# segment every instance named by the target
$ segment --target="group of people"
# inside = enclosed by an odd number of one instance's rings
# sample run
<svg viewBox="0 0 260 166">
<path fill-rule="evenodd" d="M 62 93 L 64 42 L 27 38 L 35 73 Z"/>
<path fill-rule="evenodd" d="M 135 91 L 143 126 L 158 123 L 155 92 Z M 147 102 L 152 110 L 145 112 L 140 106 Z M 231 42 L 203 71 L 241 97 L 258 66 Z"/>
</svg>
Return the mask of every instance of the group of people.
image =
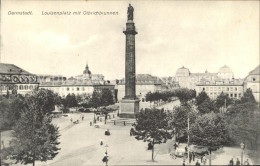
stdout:
<svg viewBox="0 0 260 166">
<path fill-rule="evenodd" d="M 202 161 L 201 160 L 201 164 L 198 159 L 195 165 L 196 166 L 201 166 L 202 162 L 204 166 L 206 165 L 206 159 Z M 185 162 L 185 158 L 183 161 L 183 166 L 186 166 Z"/>
<path fill-rule="evenodd" d="M 235 165 L 236 166 L 240 166 L 241 165 L 241 161 L 240 163 L 239 158 L 237 158 Z M 232 158 L 229 163 L 229 166 L 234 166 L 234 162 L 233 158 Z M 248 159 L 244 162 L 243 166 L 244 165 L 250 165 Z"/>
<path fill-rule="evenodd" d="M 79 123 L 79 120 L 73 121 L 72 117 L 70 120 L 72 122 L 70 123 L 77 124 Z M 84 115 L 80 115 L 80 118 L 83 122 L 84 118 Z"/>
</svg>

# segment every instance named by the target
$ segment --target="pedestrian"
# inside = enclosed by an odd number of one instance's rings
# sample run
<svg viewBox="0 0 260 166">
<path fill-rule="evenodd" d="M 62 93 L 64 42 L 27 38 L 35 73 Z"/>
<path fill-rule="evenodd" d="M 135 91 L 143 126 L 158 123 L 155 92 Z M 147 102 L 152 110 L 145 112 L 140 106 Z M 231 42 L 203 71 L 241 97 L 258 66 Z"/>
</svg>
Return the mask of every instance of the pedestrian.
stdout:
<svg viewBox="0 0 260 166">
<path fill-rule="evenodd" d="M 185 164 L 185 158 L 183 161 L 183 166 L 187 166 Z"/>
<path fill-rule="evenodd" d="M 92 126 L 92 122 L 90 120 L 90 126 Z"/>
<path fill-rule="evenodd" d="M 102 147 L 103 143 L 102 139 L 100 139 L 100 140 L 100 144 Z"/>
<path fill-rule="evenodd" d="M 189 153 L 189 163 L 191 163 L 192 157 L 192 153 L 190 151 Z"/>
<path fill-rule="evenodd" d="M 250 165 L 248 159 L 244 162 L 244 165 Z"/>
<path fill-rule="evenodd" d="M 185 150 L 186 154 L 188 150 L 187 146 L 186 145 Z"/>
<path fill-rule="evenodd" d="M 193 161 L 195 161 L 195 153 L 193 151 L 192 154 Z"/>
<path fill-rule="evenodd" d="M 82 120 L 84 120 L 84 115 L 82 115 Z"/>
<path fill-rule="evenodd" d="M 204 159 L 203 161 L 203 165 L 205 166 L 207 162 L 207 159 Z"/>
<path fill-rule="evenodd" d="M 201 164 L 203 161 L 203 156 L 201 156 Z"/>
<path fill-rule="evenodd" d="M 233 158 L 232 158 L 229 163 L 230 166 L 233 166 L 234 164 Z"/>
<path fill-rule="evenodd" d="M 240 166 L 240 162 L 238 158 L 237 157 L 236 166 Z"/>
<path fill-rule="evenodd" d="M 178 146 L 175 141 L 174 146 L 175 151 Z"/>
<path fill-rule="evenodd" d="M 200 166 L 200 163 L 198 161 L 198 159 L 195 166 Z"/>
</svg>

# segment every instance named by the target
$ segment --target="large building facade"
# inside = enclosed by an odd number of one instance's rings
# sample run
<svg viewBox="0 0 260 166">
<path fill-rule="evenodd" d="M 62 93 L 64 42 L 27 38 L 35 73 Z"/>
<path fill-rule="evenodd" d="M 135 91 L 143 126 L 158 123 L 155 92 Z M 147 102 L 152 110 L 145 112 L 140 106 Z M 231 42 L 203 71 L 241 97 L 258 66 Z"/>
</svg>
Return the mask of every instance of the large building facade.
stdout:
<svg viewBox="0 0 260 166">
<path fill-rule="evenodd" d="M 83 95 L 83 94 L 90 95 L 95 91 L 101 92 L 103 88 L 104 89 L 110 89 L 113 95 L 116 93 L 114 92 L 115 85 L 109 83 L 109 81 L 105 81 L 103 75 L 101 74 L 92 74 L 87 64 L 83 72 L 83 74 L 68 78 L 58 75 L 40 75 L 38 76 L 40 83 L 39 89 L 46 89 L 51 90 L 59 95 L 63 97 L 67 96 L 68 94 Z"/>
<path fill-rule="evenodd" d="M 35 74 L 32 74 L 13 64 L 0 63 L 0 95 L 13 94 L 20 94 L 24 95 L 33 92 L 33 91 L 38 89 L 39 85 L 39 83 Z"/>
<path fill-rule="evenodd" d="M 214 82 L 218 80 L 224 81 L 228 80 L 229 81 L 233 79 L 234 77 L 234 75 L 232 71 L 228 66 L 225 65 L 219 69 L 217 73 L 211 73 L 206 70 L 204 73 L 191 73 L 189 69 L 184 67 L 184 66 L 176 70 L 175 79 L 177 83 L 178 83 L 180 87 L 185 88 L 192 89 L 196 89 L 196 85 L 199 84 L 206 82 Z"/>
<path fill-rule="evenodd" d="M 166 90 L 166 87 L 163 81 L 158 77 L 153 76 L 149 74 L 140 74 L 136 75 L 136 97 L 138 97 L 141 101 L 142 102 L 146 102 L 145 97 L 147 93 L 152 92 L 157 92 L 161 91 Z M 123 79 L 121 80 L 118 81 L 120 82 L 116 85 L 116 89 L 118 90 L 118 100 L 119 100 L 123 99 L 125 92 L 125 80 Z"/>
</svg>

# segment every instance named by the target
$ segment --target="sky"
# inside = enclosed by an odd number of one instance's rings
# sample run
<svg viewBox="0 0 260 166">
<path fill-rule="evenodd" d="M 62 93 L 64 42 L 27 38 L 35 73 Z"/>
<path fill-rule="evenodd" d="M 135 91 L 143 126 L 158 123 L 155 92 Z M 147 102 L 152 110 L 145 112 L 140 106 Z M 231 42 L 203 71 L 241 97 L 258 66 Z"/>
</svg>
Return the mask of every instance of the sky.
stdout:
<svg viewBox="0 0 260 166">
<path fill-rule="evenodd" d="M 125 57 L 125 36 L 122 32 L 126 25 L 127 17 L 127 9 L 129 2 L 134 8 L 134 20 L 138 33 L 135 37 L 136 49 L 136 74 L 150 74 L 161 77 L 174 76 L 178 68 L 184 66 L 192 72 L 205 72 L 206 68 L 210 72 L 216 73 L 221 66 L 228 65 L 232 70 L 236 78 L 243 78 L 259 64 L 259 1 L 253 1 L 79 1 L 16 1 L 2 0 L 1 9 L 1 62 L 14 64 L 34 74 L 52 74 L 70 76 L 82 74 L 87 62 L 92 73 L 97 74 L 103 74 L 107 80 L 120 79 L 124 77 Z M 65 11 L 118 12 L 118 15 L 63 15 L 59 16 L 47 15 L 42 15 L 42 12 L 52 12 Z M 22 11 L 32 11 L 33 15 L 8 15 L 9 11 L 15 12 Z"/>
</svg>

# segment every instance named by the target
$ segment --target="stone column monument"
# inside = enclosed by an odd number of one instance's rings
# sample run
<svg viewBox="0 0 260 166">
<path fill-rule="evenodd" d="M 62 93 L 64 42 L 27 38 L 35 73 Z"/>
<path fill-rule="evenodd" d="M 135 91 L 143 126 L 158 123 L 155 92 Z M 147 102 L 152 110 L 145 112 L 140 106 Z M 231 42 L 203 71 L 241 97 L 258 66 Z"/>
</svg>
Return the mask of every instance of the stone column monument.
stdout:
<svg viewBox="0 0 260 166">
<path fill-rule="evenodd" d="M 125 118 L 135 118 L 135 114 L 139 112 L 139 104 L 140 100 L 136 97 L 136 84 L 135 59 L 135 35 L 137 34 L 133 20 L 134 16 L 134 8 L 129 3 L 128 12 L 127 10 L 128 19 L 126 25 L 126 30 L 122 32 L 126 35 L 126 43 L 125 64 L 125 96 L 122 100 L 120 106 L 120 117 Z"/>
</svg>

